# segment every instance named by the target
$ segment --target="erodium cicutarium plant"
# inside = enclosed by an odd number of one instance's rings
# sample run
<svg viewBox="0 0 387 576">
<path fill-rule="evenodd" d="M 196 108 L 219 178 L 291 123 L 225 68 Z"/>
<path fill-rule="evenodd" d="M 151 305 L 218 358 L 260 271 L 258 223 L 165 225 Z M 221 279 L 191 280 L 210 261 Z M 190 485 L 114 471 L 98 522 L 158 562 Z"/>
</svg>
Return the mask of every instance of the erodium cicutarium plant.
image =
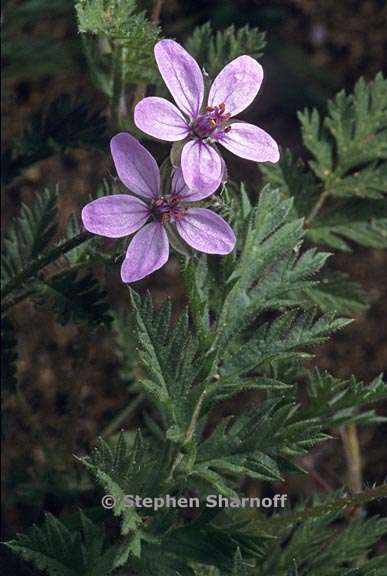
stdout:
<svg viewBox="0 0 387 576">
<path fill-rule="evenodd" d="M 268 161 L 275 163 L 279 158 L 278 144 L 263 130 L 249 123 L 232 121 L 233 117 L 249 106 L 259 91 L 263 77 L 263 70 L 259 63 L 249 56 L 243 55 L 233 60 L 219 73 L 210 87 L 207 104 L 203 110 L 204 88 L 203 75 L 197 63 L 179 44 L 172 40 L 162 40 L 156 44 L 154 52 L 160 72 L 180 109 L 161 97 L 146 97 L 135 106 L 134 117 L 137 127 L 155 137 L 169 141 L 189 140 L 182 147 L 180 165 L 174 167 L 170 192 L 162 196 L 160 190 L 160 174 L 156 161 L 138 141 L 128 134 L 118 134 L 111 140 L 111 151 L 119 178 L 130 191 L 148 201 L 122 194 L 103 197 L 91 202 L 83 209 L 82 220 L 86 229 L 95 234 L 112 238 L 120 238 L 134 233 L 121 268 L 121 279 L 127 283 L 139 280 L 160 268 L 167 262 L 169 255 L 168 229 L 173 224 L 182 239 L 195 250 L 210 254 L 226 255 L 233 250 L 236 240 L 232 229 L 220 216 L 204 207 L 192 207 L 188 203 L 202 200 L 213 194 L 226 177 L 225 163 L 215 147 L 219 143 L 242 158 L 261 162 Z"/>
<path fill-rule="evenodd" d="M 319 370 L 310 353 L 338 329 L 343 331 L 341 347 L 351 318 L 361 312 L 365 319 L 368 299 L 362 287 L 340 268 L 341 257 L 331 265 L 330 253 L 387 248 L 386 176 L 387 82 L 380 74 L 372 81 L 359 80 L 351 94 L 341 92 L 327 105 L 325 114 L 308 110 L 299 115 L 305 163 L 279 147 L 266 132 L 237 118 L 255 99 L 264 79 L 259 61 L 264 46 L 264 33 L 247 25 L 213 32 L 209 23 L 196 27 L 185 40 L 184 48 L 172 40 L 161 40 L 157 12 L 169 3 L 154 2 L 152 22 L 135 0 L 78 0 L 75 4 L 93 102 L 63 95 L 32 119 L 3 155 L 6 173 L 5 191 L 12 193 L 11 212 L 21 196 L 26 202 L 12 221 L 2 246 L 2 334 L 6 441 L 20 447 L 29 438 L 19 458 L 13 450 L 7 485 L 14 526 L 9 530 L 7 574 L 43 574 L 45 576 L 386 576 L 387 556 L 382 556 L 381 536 L 387 534 L 387 521 L 377 515 L 387 494 L 381 473 L 364 468 L 382 449 L 379 445 L 369 459 L 358 437 L 365 425 L 374 427 L 360 438 L 367 444 L 385 418 L 370 406 L 387 398 L 387 387 L 375 364 L 367 381 Z M 86 162 L 70 163 L 80 180 L 68 189 L 69 178 L 59 176 L 60 188 L 38 190 L 25 171 L 51 155 L 86 150 Z M 131 284 L 160 270 L 173 250 L 180 254 L 168 271 L 136 286 L 123 286 L 107 273 L 121 265 L 122 282 Z M 14 3 L 33 5 L 27 10 L 11 9 L 9 19 L 21 13 L 29 32 L 31 15 L 47 12 L 47 0 Z M 220 151 L 230 151 L 240 157 L 242 183 L 227 169 Z M 159 167 L 137 129 L 164 142 L 155 147 L 163 160 Z M 109 141 L 117 178 L 106 177 L 104 161 L 95 169 L 96 158 L 107 156 Z M 23 351 L 24 339 L 38 318 L 50 321 L 32 337 L 38 341 Z M 65 223 L 62 212 L 77 198 L 76 211 Z M 166 82 L 176 104 L 163 98 Z M 259 162 L 260 177 L 255 182 L 252 162 Z M 28 71 L 40 65 L 36 56 Z M 78 55 L 75 76 L 80 74 Z"/>
<path fill-rule="evenodd" d="M 193 191 L 188 188 L 183 179 L 181 169 L 177 168 L 173 173 L 170 193 L 164 196 L 160 195 L 160 171 L 154 158 L 135 138 L 126 133 L 120 133 L 111 139 L 111 152 L 118 175 L 122 183 L 132 192 L 145 200 L 124 194 L 116 194 L 96 199 L 85 206 L 82 212 L 82 221 L 88 231 L 98 235 L 113 238 L 120 238 L 136 233 L 128 247 L 121 269 L 121 277 L 124 282 L 133 282 L 141 279 L 163 266 L 167 262 L 169 255 L 168 226 L 174 225 L 182 239 L 194 249 L 204 253 L 223 255 L 230 253 L 234 248 L 236 239 L 233 231 L 224 219 L 210 210 L 200 207 L 193 207 L 190 203 L 204 199 L 211 193 L 207 191 Z"/>
</svg>

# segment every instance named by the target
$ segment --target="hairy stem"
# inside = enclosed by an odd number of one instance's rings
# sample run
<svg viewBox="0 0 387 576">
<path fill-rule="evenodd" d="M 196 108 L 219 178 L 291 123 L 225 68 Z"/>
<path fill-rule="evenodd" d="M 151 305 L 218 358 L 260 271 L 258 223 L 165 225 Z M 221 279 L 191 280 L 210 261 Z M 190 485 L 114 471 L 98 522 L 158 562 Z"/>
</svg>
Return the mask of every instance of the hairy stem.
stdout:
<svg viewBox="0 0 387 576">
<path fill-rule="evenodd" d="M 313 464 L 309 462 L 308 457 L 301 460 L 303 468 L 305 468 L 310 476 L 315 482 L 318 485 L 326 492 L 329 493 L 333 491 L 333 489 L 330 485 L 319 473 L 315 468 Z"/>
<path fill-rule="evenodd" d="M 357 428 L 355 424 L 350 424 L 347 426 L 340 427 L 340 434 L 342 439 L 347 466 L 347 482 L 353 494 L 360 493 L 363 485 L 362 462 L 361 452 Z M 359 517 L 364 516 L 364 511 L 360 506 L 356 512 Z"/>
<path fill-rule="evenodd" d="M 2 307 L 3 312 L 16 305 L 23 301 L 34 294 L 34 287 L 32 286 L 18 292 L 14 295 L 10 295 L 5 302 Z M 48 284 L 53 281 L 54 281 L 62 275 L 64 271 L 67 273 L 71 271 L 77 270 L 85 266 L 86 263 L 80 262 L 68 266 L 65 270 L 61 270 L 44 278 L 44 282 Z"/>
<path fill-rule="evenodd" d="M 4 299 L 15 289 L 19 287 L 30 278 L 43 268 L 54 261 L 81 244 L 90 239 L 89 232 L 84 231 L 70 239 L 63 241 L 46 253 L 38 256 L 34 259 L 23 269 L 5 285 L 1 293 L 2 298 Z M 3 305 L 8 307 L 6 300 Z M 27 291 L 26 296 L 29 295 Z M 16 301 L 19 302 L 20 298 Z"/>
<path fill-rule="evenodd" d="M 146 90 L 147 86 L 145 82 L 139 82 L 135 87 L 135 88 L 132 101 L 132 111 L 134 111 L 134 109 L 138 102 L 144 98 L 146 94 Z"/>
<path fill-rule="evenodd" d="M 187 444 L 192 438 L 196 428 L 197 422 L 199 418 L 202 405 L 207 391 L 204 389 L 201 393 L 199 397 L 194 410 L 192 416 L 190 423 L 186 431 L 183 442 L 183 445 Z M 179 447 L 176 452 L 171 468 L 170 472 L 166 481 L 167 484 L 172 481 L 174 473 L 176 469 L 182 460 L 184 456 Z"/>
<path fill-rule="evenodd" d="M 119 125 L 121 115 L 120 112 L 120 106 L 122 98 L 123 90 L 123 79 L 122 56 L 122 47 L 118 45 L 114 48 L 113 80 L 112 95 L 110 109 L 110 113 L 111 119 L 113 126 Z"/>
<path fill-rule="evenodd" d="M 146 93 L 147 84 L 143 82 L 139 82 L 135 87 L 133 98 L 132 102 L 133 102 L 132 106 L 133 110 L 138 102 L 145 97 Z M 161 12 L 164 0 L 155 0 L 153 6 L 152 11 L 150 16 L 150 20 L 156 27 L 160 21 Z"/>
<path fill-rule="evenodd" d="M 208 350 L 209 338 L 209 331 L 203 319 L 203 314 L 201 308 L 200 296 L 196 284 L 194 267 L 190 261 L 187 265 L 182 258 L 182 264 L 181 268 L 189 303 L 189 307 L 192 319 L 199 342 L 201 352 L 205 352 Z"/>
<path fill-rule="evenodd" d="M 164 0 L 155 0 L 152 11 L 151 16 L 151 22 L 156 25 L 158 25 L 160 21 L 161 12 L 163 3 Z"/>
<path fill-rule="evenodd" d="M 329 190 L 326 190 L 320 195 L 318 200 L 305 220 L 305 227 L 309 227 L 313 221 L 320 211 L 328 197 L 330 196 L 330 194 Z"/>
</svg>

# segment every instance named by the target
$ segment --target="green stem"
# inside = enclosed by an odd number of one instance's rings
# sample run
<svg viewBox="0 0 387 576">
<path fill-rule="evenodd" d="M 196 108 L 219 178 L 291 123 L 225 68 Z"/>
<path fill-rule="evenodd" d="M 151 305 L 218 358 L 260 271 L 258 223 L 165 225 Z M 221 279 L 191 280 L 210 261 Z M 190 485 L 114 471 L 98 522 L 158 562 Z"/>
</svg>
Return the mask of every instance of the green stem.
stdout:
<svg viewBox="0 0 387 576">
<path fill-rule="evenodd" d="M 330 194 L 329 190 L 325 190 L 320 196 L 318 200 L 305 220 L 305 227 L 309 227 L 313 221 L 320 211 L 328 197 L 330 196 Z"/>
<path fill-rule="evenodd" d="M 114 52 L 113 81 L 112 91 L 111 106 L 111 116 L 112 124 L 115 126 L 119 125 L 120 119 L 120 106 L 123 89 L 122 50 L 122 46 L 116 45 Z"/>
<path fill-rule="evenodd" d="M 362 459 L 361 450 L 357 428 L 355 424 L 348 424 L 350 425 L 340 427 L 340 433 L 343 444 L 347 468 L 347 483 L 351 490 L 355 494 L 361 492 L 363 482 Z M 360 506 L 356 511 L 356 515 L 360 517 L 364 516 L 364 511 Z"/>
<path fill-rule="evenodd" d="M 140 100 L 144 98 L 146 94 L 147 84 L 144 82 L 138 82 L 135 87 L 132 102 L 132 112 L 136 105 Z M 150 20 L 155 26 L 159 25 L 161 13 L 164 0 L 154 0 L 152 12 L 151 13 Z"/>
<path fill-rule="evenodd" d="M 192 438 L 196 428 L 197 422 L 199 418 L 201 409 L 207 391 L 206 387 L 201 393 L 198 399 L 197 403 L 193 412 L 191 420 L 183 440 L 182 446 L 186 445 Z M 172 464 L 170 472 L 166 481 L 167 484 L 172 481 L 174 473 L 184 456 L 180 448 L 182 447 L 178 447 Z"/>
<path fill-rule="evenodd" d="M 27 280 L 33 276 L 44 267 L 53 262 L 65 254 L 86 241 L 90 238 L 89 233 L 85 231 L 77 235 L 56 245 L 55 247 L 46 253 L 38 256 L 32 261 L 5 285 L 1 293 L 1 297 L 4 299 L 16 288 L 22 285 Z M 9 307 L 5 301 L 3 305 Z"/>
<path fill-rule="evenodd" d="M 33 287 L 20 291 L 13 296 L 10 296 L 2 306 L 2 311 L 4 312 L 10 308 L 25 300 L 30 296 L 34 295 L 35 291 Z M 54 274 L 50 275 L 44 279 L 45 283 L 49 284 L 50 282 L 54 281 L 58 278 L 65 272 L 67 273 L 76 270 L 83 268 L 85 266 L 85 262 L 79 262 L 68 266 L 65 270 L 61 270 Z"/>
<path fill-rule="evenodd" d="M 162 7 L 164 0 L 155 0 L 154 3 L 153 9 L 151 15 L 151 21 L 156 27 L 159 23 L 161 14 Z"/>
<path fill-rule="evenodd" d="M 181 268 L 187 295 L 192 319 L 199 342 L 201 352 L 205 352 L 208 351 L 210 337 L 209 330 L 203 318 L 202 304 L 200 299 L 200 295 L 196 284 L 195 271 L 194 266 L 190 260 L 187 264 L 182 258 L 182 264 Z"/>
<path fill-rule="evenodd" d="M 147 84 L 143 82 L 139 82 L 136 86 L 134 91 L 132 103 L 132 111 L 133 113 L 135 107 L 138 103 L 141 100 L 145 97 L 146 93 Z"/>
</svg>

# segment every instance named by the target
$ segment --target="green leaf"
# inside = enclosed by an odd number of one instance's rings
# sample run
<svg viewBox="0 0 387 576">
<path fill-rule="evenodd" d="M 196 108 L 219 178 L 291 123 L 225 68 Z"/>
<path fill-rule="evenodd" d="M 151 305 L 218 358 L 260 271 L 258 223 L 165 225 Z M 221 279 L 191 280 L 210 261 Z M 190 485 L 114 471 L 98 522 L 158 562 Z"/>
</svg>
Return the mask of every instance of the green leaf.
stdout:
<svg viewBox="0 0 387 576">
<path fill-rule="evenodd" d="M 247 573 L 246 568 L 241 555 L 240 549 L 238 548 L 236 554 L 235 552 L 233 567 L 232 576 L 247 576 L 248 572 Z"/>
<path fill-rule="evenodd" d="M 135 346 L 133 317 L 128 314 L 113 311 L 113 329 L 115 340 L 115 353 L 120 362 L 120 376 L 124 382 L 135 383 L 135 375 L 134 370 L 138 363 L 138 359 Z"/>
<path fill-rule="evenodd" d="M 313 111 L 306 110 L 298 115 L 302 128 L 302 135 L 304 143 L 315 159 L 309 162 L 312 169 L 320 180 L 327 180 L 332 173 L 333 169 L 333 146 L 330 140 L 326 139 L 323 130 L 319 113 L 315 108 Z"/>
<path fill-rule="evenodd" d="M 126 499 L 126 495 L 134 495 L 152 496 L 151 486 L 157 492 L 156 475 L 160 475 L 160 470 L 154 470 L 154 461 L 149 458 L 147 446 L 143 440 L 140 433 L 137 434 L 131 446 L 125 434 L 121 432 L 115 445 L 111 446 L 101 438 L 98 441 L 97 445 L 89 456 L 79 459 L 89 470 L 99 485 L 103 487 L 105 493 L 113 497 L 115 502 L 112 511 L 115 516 L 121 517 L 121 533 L 130 537 L 128 542 L 131 553 L 139 553 L 139 541 L 142 519 L 134 506 L 129 506 Z"/>
<path fill-rule="evenodd" d="M 130 292 L 136 320 L 136 330 L 140 357 L 149 378 L 142 379 L 140 384 L 157 405 L 169 426 L 175 425 L 179 428 L 185 429 L 190 420 L 196 392 L 191 389 L 195 379 L 198 375 L 202 365 L 197 356 L 198 344 L 189 327 L 188 314 L 184 312 L 172 328 L 171 323 L 171 301 L 166 301 L 158 312 L 154 308 L 149 294 L 142 300 L 132 289 Z"/>
<path fill-rule="evenodd" d="M 328 105 L 328 113 L 323 118 L 316 110 L 299 113 L 304 144 L 312 156 L 308 171 L 303 164 L 292 160 L 290 153 L 285 153 L 277 166 L 262 168 L 266 181 L 281 187 L 282 194 L 293 196 L 296 214 L 306 217 L 307 236 L 310 241 L 340 250 L 349 251 L 353 243 L 372 248 L 384 248 L 387 244 L 387 206 L 385 199 L 387 188 L 387 81 L 379 73 L 373 82 L 366 83 L 362 78 L 356 85 L 353 94 L 339 93 Z"/>
<path fill-rule="evenodd" d="M 54 154 L 63 153 L 71 149 L 100 149 L 105 147 L 107 143 L 106 134 L 106 117 L 99 111 L 90 111 L 88 103 L 65 94 L 55 99 L 44 112 L 39 112 L 32 116 L 30 123 L 21 136 L 14 139 L 9 148 L 2 154 L 4 184 L 9 184 L 27 167 Z"/>
<path fill-rule="evenodd" d="M 297 574 L 293 570 L 296 563 L 298 570 L 298 574 L 312 574 L 318 576 L 354 576 L 358 574 L 370 576 L 384 574 L 378 571 L 382 566 L 386 567 L 386 555 L 381 555 L 370 560 L 366 557 L 373 545 L 385 535 L 387 530 L 387 522 L 383 519 L 377 517 L 352 521 L 340 530 L 335 530 L 335 523 L 338 519 L 339 514 L 327 513 L 318 518 L 309 519 L 286 530 L 279 540 L 275 542 L 266 557 L 260 572 L 263 576 Z"/>
<path fill-rule="evenodd" d="M 251 28 L 247 25 L 240 28 L 236 28 L 232 25 L 222 31 L 213 32 L 210 22 L 208 22 L 203 25 L 195 29 L 191 36 L 187 40 L 185 46 L 187 50 L 199 63 L 209 75 L 212 79 L 230 61 L 241 55 L 247 54 L 257 59 L 262 55 L 265 44 L 265 33 L 256 28 Z"/>
<path fill-rule="evenodd" d="M 14 33 L 13 37 L 4 38 L 2 42 L 2 54 L 5 62 L 4 71 L 8 80 L 15 82 L 22 80 L 38 81 L 46 75 L 55 76 L 79 72 L 79 48 L 76 40 L 68 40 L 65 44 L 53 38 L 38 38 L 34 39 L 31 35 L 21 35 L 19 30 L 19 34 Z"/>
<path fill-rule="evenodd" d="M 269 163 L 260 165 L 260 170 L 264 174 L 265 182 L 269 183 L 274 189 L 278 188 L 285 198 L 293 198 L 293 203 L 295 216 L 303 217 L 309 215 L 314 205 L 318 200 L 323 188 L 321 183 L 314 174 L 305 164 L 301 159 L 295 159 L 289 149 L 285 150 L 278 163 L 274 164 Z"/>
<path fill-rule="evenodd" d="M 373 200 L 352 199 L 347 201 L 343 200 L 332 206 L 314 220 L 313 227 L 308 231 L 308 236 L 311 241 L 320 244 L 324 244 L 337 250 L 350 251 L 353 243 L 366 247 L 383 249 L 387 247 L 387 201 L 377 199 Z"/>
<path fill-rule="evenodd" d="M 336 271 L 325 271 L 319 278 L 318 283 L 306 289 L 306 296 L 324 312 L 332 312 L 337 314 L 346 315 L 359 314 L 368 308 L 368 300 L 367 295 L 359 283 L 350 280 L 349 275 Z"/>
<path fill-rule="evenodd" d="M 264 363 L 286 358 L 292 358 L 299 355 L 304 358 L 306 354 L 302 351 L 305 347 L 315 345 L 324 341 L 332 332 L 344 328 L 352 320 L 336 319 L 332 315 L 328 314 L 318 318 L 312 310 L 301 314 L 296 310 L 282 315 L 272 322 L 263 324 L 255 331 L 253 337 L 240 349 L 239 347 L 231 351 L 222 364 L 220 372 L 222 378 L 231 379 L 246 374 L 256 369 Z"/>
<path fill-rule="evenodd" d="M 182 269 L 184 279 L 192 318 L 195 326 L 197 336 L 203 351 L 209 350 L 212 340 L 209 329 L 208 291 L 206 284 L 206 260 L 203 256 L 197 263 L 196 267 L 192 259 L 186 259 Z"/>
<path fill-rule="evenodd" d="M 54 310 L 57 315 L 58 321 L 63 325 L 73 322 L 75 323 L 86 322 L 94 326 L 104 324 L 108 324 L 113 320 L 110 311 L 110 306 L 106 299 L 106 292 L 91 273 L 82 274 L 76 271 L 66 270 L 46 280 L 40 280 L 36 281 L 32 284 L 33 294 L 39 304 L 47 305 Z"/>
<path fill-rule="evenodd" d="M 243 391 L 250 390 L 280 390 L 284 391 L 293 387 L 277 379 L 266 377 L 268 376 L 260 376 L 249 378 L 248 377 L 224 379 L 219 377 L 220 378 L 212 385 L 206 400 L 208 402 L 224 400 L 236 395 Z"/>
<path fill-rule="evenodd" d="M 350 195 L 376 197 L 380 197 L 379 192 L 386 192 L 386 164 L 382 161 L 387 159 L 387 103 L 387 81 L 379 73 L 373 82 L 367 83 L 361 78 L 356 85 L 353 94 L 347 95 L 342 90 L 333 101 L 328 102 L 328 115 L 322 120 L 316 110 L 299 113 L 304 143 L 314 157 L 309 163 L 316 176 L 325 182 L 325 187 L 332 196 Z"/>
<path fill-rule="evenodd" d="M 75 265 L 83 263 L 85 264 L 93 258 L 94 262 L 97 259 L 96 250 L 93 249 L 99 240 L 95 237 L 90 237 L 90 239 L 86 242 L 77 246 L 65 254 L 65 258 L 70 265 Z M 68 219 L 64 231 L 64 239 L 69 239 L 77 237 L 82 231 L 84 229 L 77 216 L 73 212 Z"/>
<path fill-rule="evenodd" d="M 384 400 L 387 396 L 387 384 L 380 375 L 367 385 L 353 377 L 347 380 L 336 378 L 328 373 L 322 373 L 316 369 L 308 375 L 308 384 L 307 388 L 308 402 L 302 411 L 305 418 L 313 418 L 320 417 L 327 427 L 332 426 L 338 427 L 343 424 L 352 423 L 367 424 L 381 422 L 386 419 L 378 416 L 373 410 L 359 411 L 362 406 Z"/>
<path fill-rule="evenodd" d="M 370 164 L 366 167 L 347 176 L 336 184 L 332 195 L 335 197 L 352 197 L 381 199 L 387 188 L 387 164 L 386 162 L 382 164 Z"/>
<path fill-rule="evenodd" d="M 292 289 L 292 283 L 287 281 L 285 270 L 294 266 L 298 258 L 293 257 L 297 254 L 303 234 L 302 220 L 289 221 L 292 208 L 292 200 L 283 200 L 279 192 L 269 187 L 265 187 L 260 196 L 258 206 L 250 212 L 245 219 L 238 219 L 235 224 L 239 237 L 239 258 L 224 259 L 225 266 L 229 265 L 226 277 L 218 280 L 217 284 L 224 286 L 219 298 L 221 309 L 217 330 L 217 343 L 221 350 L 230 338 L 232 338 L 245 327 L 246 323 L 251 323 L 260 311 L 272 307 L 269 303 L 274 285 L 278 292 L 276 296 L 280 298 L 281 289 L 283 296 Z M 314 264 L 316 272 L 325 260 L 318 256 Z M 302 272 L 303 266 L 300 266 L 300 276 L 307 276 L 314 271 Z M 297 280 L 296 273 L 293 280 Z"/>
<path fill-rule="evenodd" d="M 386 140 L 387 120 L 387 83 L 382 74 L 378 74 L 372 82 L 366 83 L 364 79 L 360 79 L 355 86 L 353 95 L 347 96 L 344 92 L 340 92 L 333 101 L 328 102 L 328 115 L 325 123 L 332 136 L 335 140 L 338 157 L 337 162 L 341 173 L 346 173 L 357 166 L 366 164 L 375 160 L 387 159 L 387 144 Z"/>
<path fill-rule="evenodd" d="M 160 29 L 148 20 L 144 12 L 136 13 L 136 2 L 132 0 L 81 0 L 76 3 L 79 31 L 84 35 L 83 42 L 86 57 L 88 61 L 92 77 L 97 87 L 110 96 L 114 93 L 114 76 L 113 69 L 116 64 L 119 68 L 124 84 L 133 83 L 151 83 L 158 80 L 154 59 L 153 48 L 160 35 Z M 119 61 L 114 60 L 119 50 Z"/>
<path fill-rule="evenodd" d="M 78 19 L 79 31 L 83 33 L 114 35 L 121 35 L 136 8 L 136 0 L 80 0 L 76 2 L 75 6 Z"/>
<path fill-rule="evenodd" d="M 6 544 L 11 550 L 26 561 L 31 563 L 39 570 L 50 576 L 105 576 L 113 571 L 118 564 L 117 559 L 120 549 L 117 545 L 110 547 L 106 545 L 103 525 L 94 525 L 84 514 L 80 513 L 80 530 L 71 530 L 62 522 L 50 514 L 46 514 L 44 522 L 41 527 L 35 526 L 25 534 L 21 534 Z"/>
<path fill-rule="evenodd" d="M 26 204 L 22 204 L 19 216 L 14 219 L 4 240 L 2 250 L 2 283 L 7 284 L 13 280 L 30 261 L 38 256 L 45 249 L 56 233 L 57 227 L 57 191 L 53 190 L 43 190 L 37 197 L 30 208 Z"/>
<path fill-rule="evenodd" d="M 196 463 L 188 480 L 195 486 L 196 476 L 205 480 L 221 493 L 227 495 L 234 492 L 240 477 L 249 477 L 254 479 L 275 482 L 283 480 L 285 474 L 296 471 L 296 467 L 289 467 L 289 460 L 297 454 L 304 454 L 310 446 L 327 438 L 321 431 L 322 426 L 318 419 L 303 414 L 299 406 L 290 398 L 278 400 L 266 400 L 256 407 L 239 415 L 222 420 L 214 430 L 211 435 L 200 443 Z"/>
<path fill-rule="evenodd" d="M 236 552 L 239 549 L 244 558 L 249 558 L 253 567 L 258 558 L 263 557 L 267 544 L 267 537 L 263 531 L 257 531 L 254 515 L 245 510 L 226 510 L 222 512 L 207 509 L 196 521 L 171 530 L 163 542 L 165 553 L 171 552 L 183 558 L 187 558 L 191 561 L 197 562 L 205 566 L 216 566 L 220 572 L 199 572 L 200 576 L 205 574 L 209 576 L 232 574 Z"/>
</svg>

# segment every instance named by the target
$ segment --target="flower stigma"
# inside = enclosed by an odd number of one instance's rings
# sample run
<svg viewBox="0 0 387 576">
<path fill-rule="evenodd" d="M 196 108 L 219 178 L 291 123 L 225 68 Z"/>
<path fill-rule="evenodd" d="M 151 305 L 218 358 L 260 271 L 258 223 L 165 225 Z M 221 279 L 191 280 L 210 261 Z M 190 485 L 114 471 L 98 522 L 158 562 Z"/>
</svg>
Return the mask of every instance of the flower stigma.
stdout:
<svg viewBox="0 0 387 576">
<path fill-rule="evenodd" d="M 154 218 L 164 224 L 175 221 L 180 221 L 184 216 L 188 209 L 180 205 L 181 199 L 179 196 L 172 195 L 168 196 L 161 196 L 154 198 L 151 202 L 151 211 Z"/>
<path fill-rule="evenodd" d="M 201 139 L 206 139 L 210 137 L 217 140 L 222 135 L 230 131 L 231 127 L 228 122 L 231 116 L 231 114 L 225 111 L 225 104 L 222 103 L 216 106 L 208 106 L 205 113 L 198 116 L 192 123 L 192 133 L 197 137 Z"/>
</svg>

